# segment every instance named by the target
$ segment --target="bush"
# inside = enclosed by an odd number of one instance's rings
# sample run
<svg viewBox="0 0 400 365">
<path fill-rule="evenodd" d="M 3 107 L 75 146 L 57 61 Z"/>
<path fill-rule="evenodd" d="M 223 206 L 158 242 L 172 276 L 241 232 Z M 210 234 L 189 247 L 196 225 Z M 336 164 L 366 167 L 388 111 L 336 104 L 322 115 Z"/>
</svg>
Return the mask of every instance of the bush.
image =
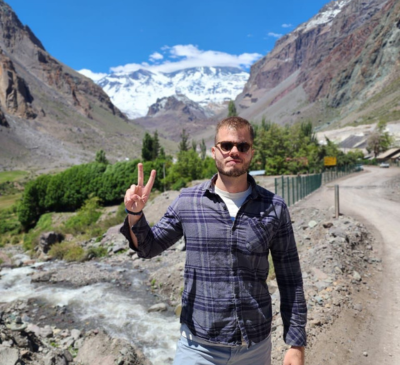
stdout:
<svg viewBox="0 0 400 365">
<path fill-rule="evenodd" d="M 80 234 L 85 233 L 89 227 L 95 224 L 101 215 L 100 207 L 98 198 L 91 198 L 86 201 L 82 208 L 80 209 L 76 215 L 68 219 L 65 223 L 65 233 Z"/>
<path fill-rule="evenodd" d="M 96 257 L 98 258 L 107 256 L 108 252 L 107 248 L 101 246 L 99 247 L 92 247 L 87 250 L 87 257 Z"/>
<path fill-rule="evenodd" d="M 64 242 L 53 245 L 49 251 L 49 255 L 55 259 L 64 260 L 69 262 L 74 261 L 83 261 L 86 256 L 85 252 L 83 248 L 77 244 L 72 242 Z"/>
</svg>

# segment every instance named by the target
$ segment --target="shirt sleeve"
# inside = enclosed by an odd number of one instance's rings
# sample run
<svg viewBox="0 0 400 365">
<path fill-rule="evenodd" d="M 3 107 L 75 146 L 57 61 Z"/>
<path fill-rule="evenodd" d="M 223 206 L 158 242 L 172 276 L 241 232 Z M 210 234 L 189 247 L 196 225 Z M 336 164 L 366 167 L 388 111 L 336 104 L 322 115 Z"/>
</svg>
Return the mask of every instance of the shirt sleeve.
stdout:
<svg viewBox="0 0 400 365">
<path fill-rule="evenodd" d="M 281 305 L 281 313 L 284 329 L 283 337 L 286 344 L 294 346 L 306 346 L 306 336 L 307 308 L 304 294 L 301 268 L 292 225 L 289 212 L 285 204 L 281 207 L 280 222 L 279 228 L 274 238 L 274 242 L 271 246 L 271 253 L 274 265 L 276 277 L 280 293 Z"/>
<path fill-rule="evenodd" d="M 156 256 L 170 247 L 182 237 L 183 233 L 182 225 L 176 211 L 178 203 L 178 199 L 176 199 L 159 222 L 155 226 L 150 227 L 146 219 L 144 214 L 134 226 L 130 227 L 127 216 L 120 230 L 120 232 L 128 239 L 130 248 L 136 251 L 139 257 L 146 258 L 151 258 Z M 131 238 L 130 229 L 135 235 L 138 242 L 138 248 L 135 247 Z"/>
</svg>

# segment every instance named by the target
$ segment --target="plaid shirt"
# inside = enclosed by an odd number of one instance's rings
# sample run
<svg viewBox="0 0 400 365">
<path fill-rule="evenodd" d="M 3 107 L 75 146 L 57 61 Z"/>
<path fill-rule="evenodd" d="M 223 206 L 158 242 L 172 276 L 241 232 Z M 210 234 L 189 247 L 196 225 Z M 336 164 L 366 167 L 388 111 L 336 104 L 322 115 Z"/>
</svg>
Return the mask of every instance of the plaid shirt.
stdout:
<svg viewBox="0 0 400 365">
<path fill-rule="evenodd" d="M 222 200 L 214 191 L 213 180 L 182 191 L 179 196 L 171 205 L 162 219 L 151 229 L 143 216 L 135 226 L 130 228 L 126 219 L 121 231 L 130 243 L 130 247 L 138 252 L 141 258 L 152 258 L 167 249 L 184 236 L 186 243 L 186 261 L 184 275 L 184 290 L 182 296 L 181 322 L 187 325 L 192 334 L 210 342 L 233 346 L 242 344 L 242 336 L 249 346 L 265 339 L 271 333 L 272 311 L 271 299 L 266 282 L 269 270 L 268 254 L 271 252 L 281 299 L 281 312 L 284 328 L 284 340 L 288 345 L 306 346 L 306 325 L 307 309 L 303 291 L 302 275 L 290 217 L 287 207 L 282 198 L 257 185 L 249 174 L 247 179 L 252 186 L 252 192 L 238 211 L 235 221 L 232 221 L 226 206 Z M 137 236 L 139 250 L 134 249 L 130 235 L 129 228 Z"/>
</svg>

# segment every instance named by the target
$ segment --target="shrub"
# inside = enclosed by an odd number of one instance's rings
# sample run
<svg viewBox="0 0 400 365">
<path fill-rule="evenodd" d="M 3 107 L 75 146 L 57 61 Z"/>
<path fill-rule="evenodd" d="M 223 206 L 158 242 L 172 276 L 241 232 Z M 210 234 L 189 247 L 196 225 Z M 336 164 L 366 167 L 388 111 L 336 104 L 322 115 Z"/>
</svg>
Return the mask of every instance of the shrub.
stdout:
<svg viewBox="0 0 400 365">
<path fill-rule="evenodd" d="M 85 257 L 85 252 L 83 248 L 77 244 L 73 242 L 64 242 L 53 245 L 49 251 L 50 256 L 56 259 L 68 261 L 68 262 L 73 261 L 83 261 Z"/>
<path fill-rule="evenodd" d="M 107 248 L 101 246 L 99 247 L 92 247 L 87 250 L 87 257 L 91 257 L 90 256 L 99 258 L 107 256 L 108 252 Z"/>
</svg>

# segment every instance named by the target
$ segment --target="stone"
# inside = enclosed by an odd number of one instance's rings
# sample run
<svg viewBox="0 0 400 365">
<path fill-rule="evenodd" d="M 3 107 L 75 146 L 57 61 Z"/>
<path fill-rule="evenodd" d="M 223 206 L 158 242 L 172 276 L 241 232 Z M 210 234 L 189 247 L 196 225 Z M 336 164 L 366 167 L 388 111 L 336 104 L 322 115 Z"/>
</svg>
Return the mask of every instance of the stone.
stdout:
<svg viewBox="0 0 400 365">
<path fill-rule="evenodd" d="M 353 274 L 353 279 L 357 281 L 361 281 L 362 279 L 361 275 L 356 271 L 354 271 Z"/>
<path fill-rule="evenodd" d="M 72 329 L 71 332 L 71 336 L 74 340 L 78 340 L 81 336 L 81 331 L 76 329 Z"/>
<path fill-rule="evenodd" d="M 0 353 L 1 365 L 15 365 L 19 363 L 19 352 L 17 349 L 13 348 L 4 347 L 0 347 Z"/>
<path fill-rule="evenodd" d="M 48 338 L 54 337 L 53 336 L 53 331 L 51 327 L 49 326 L 45 326 L 44 328 L 40 328 L 40 333 L 39 333 L 41 337 Z"/>
<path fill-rule="evenodd" d="M 308 223 L 308 227 L 310 228 L 314 228 L 318 223 L 316 221 L 312 220 Z"/>
<path fill-rule="evenodd" d="M 182 309 L 182 305 L 180 304 L 178 304 L 175 308 L 174 312 L 177 317 L 180 317 Z"/>
<path fill-rule="evenodd" d="M 39 246 L 43 253 L 47 254 L 49 250 L 52 245 L 63 241 L 64 237 L 62 234 L 52 231 L 51 232 L 47 232 L 42 234 L 39 239 Z"/>
<path fill-rule="evenodd" d="M 152 306 L 148 309 L 148 312 L 161 312 L 169 310 L 167 304 L 163 303 L 159 303 Z"/>
<path fill-rule="evenodd" d="M 44 364 L 45 365 L 68 365 L 68 362 L 64 355 L 64 351 L 58 350 L 53 350 L 46 354 L 46 355 L 43 360 Z"/>
</svg>

